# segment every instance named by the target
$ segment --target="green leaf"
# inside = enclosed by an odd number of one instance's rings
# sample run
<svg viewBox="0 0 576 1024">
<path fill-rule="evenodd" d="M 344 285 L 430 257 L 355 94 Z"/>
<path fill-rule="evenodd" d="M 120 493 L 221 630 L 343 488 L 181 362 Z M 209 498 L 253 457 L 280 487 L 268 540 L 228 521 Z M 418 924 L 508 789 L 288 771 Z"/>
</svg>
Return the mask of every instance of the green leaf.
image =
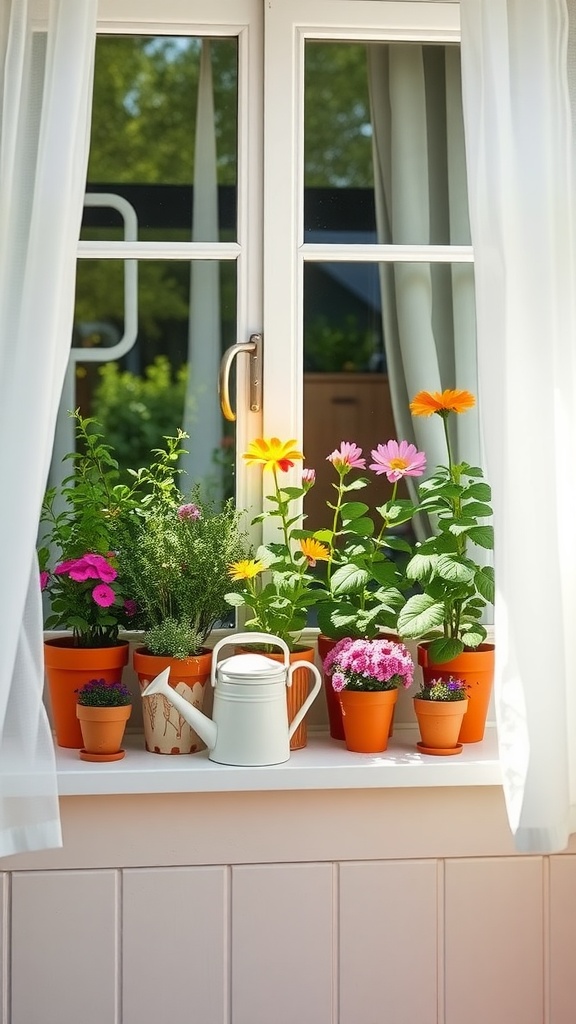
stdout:
<svg viewBox="0 0 576 1024">
<path fill-rule="evenodd" d="M 408 579 L 422 582 L 426 582 L 430 577 L 434 571 L 439 556 L 436 554 L 429 554 L 416 553 L 406 567 L 406 575 Z"/>
<path fill-rule="evenodd" d="M 485 525 L 487 526 L 478 526 L 468 531 L 468 535 L 469 539 L 478 545 L 488 550 L 492 550 L 494 545 L 494 531 L 492 526 Z"/>
<path fill-rule="evenodd" d="M 436 601 L 427 594 L 419 594 L 410 598 L 400 612 L 398 618 L 398 632 L 403 637 L 416 639 L 425 635 L 443 624 L 444 616 L 444 607 L 443 603 Z"/>
<path fill-rule="evenodd" d="M 387 560 L 379 562 L 370 562 L 370 574 L 379 584 L 386 587 L 391 586 L 398 580 L 398 570 L 394 563 Z"/>
<path fill-rule="evenodd" d="M 345 485 L 343 485 L 342 490 L 346 492 L 354 491 L 365 488 L 368 484 L 368 480 L 364 478 L 358 478 Z"/>
<path fill-rule="evenodd" d="M 357 536 L 370 537 L 374 531 L 374 525 L 371 519 L 367 517 L 362 517 L 353 520 L 346 524 L 345 530 L 346 534 L 353 534 Z"/>
<path fill-rule="evenodd" d="M 468 502 L 464 502 L 462 507 L 465 515 L 470 517 L 479 518 L 488 517 L 492 515 L 492 511 L 491 506 L 485 503 L 476 501 L 472 501 Z"/>
<path fill-rule="evenodd" d="M 464 499 L 473 498 L 483 502 L 489 502 L 491 499 L 491 487 L 485 482 L 477 482 L 468 486 L 465 490 L 463 496 Z"/>
<path fill-rule="evenodd" d="M 451 660 L 461 654 L 464 648 L 464 644 L 461 640 L 454 638 L 438 637 L 430 642 L 427 647 L 428 663 L 434 663 L 441 664 Z"/>
<path fill-rule="evenodd" d="M 389 549 L 412 554 L 412 546 L 402 538 L 393 536 L 385 536 L 381 542 L 384 547 Z"/>
<path fill-rule="evenodd" d="M 466 631 L 461 633 L 461 638 L 462 642 L 466 647 L 475 648 L 486 639 L 486 630 L 478 624 L 475 624 Z"/>
<path fill-rule="evenodd" d="M 334 594 L 341 594 L 353 592 L 363 589 L 369 579 L 369 575 L 367 571 L 353 564 L 349 564 L 339 567 L 332 577 L 331 584 L 332 590 Z"/>
<path fill-rule="evenodd" d="M 224 600 L 230 605 L 234 607 L 239 607 L 244 606 L 245 600 L 243 596 L 237 593 L 232 593 L 224 594 Z"/>
<path fill-rule="evenodd" d="M 441 555 L 438 559 L 435 569 L 437 575 L 442 579 L 453 583 L 466 584 L 470 582 L 474 579 L 474 569 L 468 565 L 461 562 L 449 555 Z"/>
<path fill-rule="evenodd" d="M 327 544 L 331 546 L 334 536 L 333 531 L 326 529 L 321 530 L 313 532 L 313 537 L 319 541 Z"/>
<path fill-rule="evenodd" d="M 343 504 L 340 511 L 342 520 L 343 522 L 347 522 L 351 520 L 357 519 L 364 515 L 370 507 L 364 503 L 358 502 L 348 502 Z"/>
<path fill-rule="evenodd" d="M 483 566 L 475 573 L 474 581 L 477 589 L 481 595 L 488 603 L 493 604 L 495 597 L 494 568 L 490 566 Z"/>
</svg>

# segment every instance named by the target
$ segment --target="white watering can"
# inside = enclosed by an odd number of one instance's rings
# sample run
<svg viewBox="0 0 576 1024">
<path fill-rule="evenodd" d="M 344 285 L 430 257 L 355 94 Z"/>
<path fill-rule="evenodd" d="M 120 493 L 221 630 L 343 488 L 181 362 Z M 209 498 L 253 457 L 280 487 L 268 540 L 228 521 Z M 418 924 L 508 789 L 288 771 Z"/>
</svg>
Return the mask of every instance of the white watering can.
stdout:
<svg viewBox="0 0 576 1024">
<path fill-rule="evenodd" d="M 142 692 L 142 697 L 160 693 L 171 702 L 182 717 L 198 734 L 208 747 L 210 759 L 221 764 L 240 766 L 262 766 L 286 762 L 290 756 L 290 739 L 321 689 L 321 676 L 315 665 L 305 661 L 290 662 L 288 645 L 278 637 L 269 634 L 252 632 L 232 635 L 221 640 L 214 647 L 210 683 L 215 687 L 212 720 L 187 701 L 168 684 L 169 668 L 162 671 Z M 288 722 L 285 687 L 291 685 L 294 672 L 303 668 L 309 670 L 315 678 L 314 686 L 292 721 Z M 284 657 L 282 663 L 258 653 L 237 654 L 217 663 L 218 652 L 227 644 L 266 643 L 281 647 Z"/>
</svg>

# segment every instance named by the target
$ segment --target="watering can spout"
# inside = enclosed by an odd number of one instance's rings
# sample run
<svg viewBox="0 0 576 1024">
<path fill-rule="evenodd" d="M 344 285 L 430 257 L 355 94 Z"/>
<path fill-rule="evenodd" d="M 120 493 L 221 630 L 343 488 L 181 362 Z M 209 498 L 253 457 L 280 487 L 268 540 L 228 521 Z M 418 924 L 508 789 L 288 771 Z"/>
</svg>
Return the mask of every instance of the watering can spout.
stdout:
<svg viewBox="0 0 576 1024">
<path fill-rule="evenodd" d="M 181 696 L 169 683 L 170 668 L 166 668 L 155 677 L 142 692 L 141 697 L 147 697 L 157 694 L 161 694 L 171 702 L 181 716 L 206 744 L 209 750 L 213 750 L 216 743 L 217 733 L 217 724 L 209 718 Z"/>
</svg>

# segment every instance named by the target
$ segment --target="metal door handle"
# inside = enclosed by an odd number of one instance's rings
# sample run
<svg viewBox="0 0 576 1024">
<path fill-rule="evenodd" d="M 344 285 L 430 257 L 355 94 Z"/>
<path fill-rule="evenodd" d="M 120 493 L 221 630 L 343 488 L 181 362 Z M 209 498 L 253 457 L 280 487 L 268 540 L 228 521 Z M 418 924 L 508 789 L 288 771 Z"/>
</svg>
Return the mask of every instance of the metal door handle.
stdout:
<svg viewBox="0 0 576 1024">
<path fill-rule="evenodd" d="M 225 351 L 220 363 L 219 382 L 218 388 L 222 413 L 225 419 L 232 421 L 236 421 L 236 416 L 230 404 L 229 385 L 230 368 L 234 359 L 239 353 L 246 352 L 250 354 L 250 411 L 259 412 L 261 408 L 262 392 L 262 336 L 258 334 L 252 334 L 248 342 L 234 344 Z"/>
</svg>

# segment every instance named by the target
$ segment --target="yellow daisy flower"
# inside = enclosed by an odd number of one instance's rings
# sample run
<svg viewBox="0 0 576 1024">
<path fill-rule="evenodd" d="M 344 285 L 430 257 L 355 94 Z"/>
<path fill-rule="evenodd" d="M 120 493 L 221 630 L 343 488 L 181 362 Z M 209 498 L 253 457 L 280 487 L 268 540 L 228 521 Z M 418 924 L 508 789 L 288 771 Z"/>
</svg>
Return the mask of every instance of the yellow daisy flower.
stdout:
<svg viewBox="0 0 576 1024">
<path fill-rule="evenodd" d="M 266 567 L 262 561 L 253 559 L 251 560 L 241 560 L 230 565 L 227 572 L 233 581 L 250 580 L 265 570 Z"/>
<path fill-rule="evenodd" d="M 248 465 L 261 465 L 265 468 L 276 469 L 286 472 L 293 466 L 296 460 L 303 460 L 304 455 L 295 448 L 297 441 L 293 439 L 283 442 L 274 437 L 269 439 L 261 438 L 256 439 L 249 444 L 248 449 L 242 456 Z"/>
<path fill-rule="evenodd" d="M 475 397 L 467 390 L 446 389 L 442 393 L 436 392 L 421 391 L 414 398 L 410 404 L 410 410 L 414 416 L 429 416 L 435 413 L 442 415 L 450 412 L 459 413 L 465 412 L 475 406 Z"/>
<path fill-rule="evenodd" d="M 329 548 L 324 544 L 312 538 L 300 539 L 300 547 L 304 555 L 308 562 L 309 566 L 314 566 L 317 560 L 328 560 L 330 556 Z"/>
</svg>

